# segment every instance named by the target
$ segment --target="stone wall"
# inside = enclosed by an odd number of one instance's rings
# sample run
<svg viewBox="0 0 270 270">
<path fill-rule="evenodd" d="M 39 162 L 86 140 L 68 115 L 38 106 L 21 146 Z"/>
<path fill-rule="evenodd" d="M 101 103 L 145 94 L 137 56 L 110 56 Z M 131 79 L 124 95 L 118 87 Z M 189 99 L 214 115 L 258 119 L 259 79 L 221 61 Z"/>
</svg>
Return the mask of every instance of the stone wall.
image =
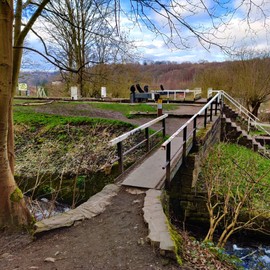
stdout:
<svg viewBox="0 0 270 270">
<path fill-rule="evenodd" d="M 186 222 L 187 223 L 195 223 L 202 222 L 208 224 L 208 215 L 205 202 L 205 194 L 201 192 L 197 192 L 197 187 L 200 183 L 198 181 L 201 166 L 204 159 L 206 158 L 209 151 L 214 144 L 220 141 L 221 131 L 221 118 L 218 117 L 204 129 L 199 130 L 197 133 L 197 141 L 191 152 L 188 156 L 185 164 L 182 165 L 177 173 L 171 183 L 171 190 L 169 191 L 170 201 L 170 208 L 178 219 Z"/>
</svg>

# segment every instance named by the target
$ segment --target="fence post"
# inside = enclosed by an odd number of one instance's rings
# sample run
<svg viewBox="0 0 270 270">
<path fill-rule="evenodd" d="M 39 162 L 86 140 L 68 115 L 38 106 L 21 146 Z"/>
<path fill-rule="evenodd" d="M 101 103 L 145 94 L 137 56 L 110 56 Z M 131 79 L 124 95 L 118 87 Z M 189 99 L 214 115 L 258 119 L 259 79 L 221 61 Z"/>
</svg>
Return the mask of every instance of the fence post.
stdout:
<svg viewBox="0 0 270 270">
<path fill-rule="evenodd" d="M 149 133 L 149 129 L 148 126 L 145 130 L 145 134 L 146 144 L 146 152 L 149 152 L 150 148 Z"/>
<path fill-rule="evenodd" d="M 186 126 L 183 131 L 183 151 L 182 156 L 183 162 L 185 165 L 186 160 L 187 144 L 187 126 Z"/>
<path fill-rule="evenodd" d="M 206 128 L 207 122 L 207 108 L 205 109 L 204 120 L 204 128 Z"/>
<path fill-rule="evenodd" d="M 220 97 L 220 114 L 222 115 L 223 114 L 224 100 L 224 95 L 223 93 Z"/>
<path fill-rule="evenodd" d="M 170 166 L 171 152 L 171 142 L 169 142 L 166 147 L 166 180 L 165 187 L 168 191 L 170 188 L 170 168 L 171 170 Z"/>
<path fill-rule="evenodd" d="M 197 123 L 197 115 L 194 119 L 193 124 L 193 147 L 195 145 L 196 141 L 196 137 Z"/>
<path fill-rule="evenodd" d="M 210 122 L 212 122 L 213 116 L 212 118 L 213 114 L 212 112 L 213 108 L 213 103 L 211 103 L 210 106 Z"/>
<path fill-rule="evenodd" d="M 123 149 L 122 142 L 118 142 L 117 145 L 117 152 L 119 160 L 118 161 L 118 167 L 120 175 L 122 172 L 123 174 L 124 169 L 123 158 Z"/>
<path fill-rule="evenodd" d="M 165 138 L 166 134 L 166 121 L 165 123 L 166 118 L 162 119 L 162 124 L 163 132 L 162 130 L 163 136 L 163 140 Z"/>
<path fill-rule="evenodd" d="M 158 117 L 162 115 L 163 114 L 162 105 L 163 102 L 161 98 L 159 98 L 157 102 L 157 115 Z"/>
<path fill-rule="evenodd" d="M 215 116 L 217 116 L 218 102 L 218 96 L 215 101 Z"/>
</svg>

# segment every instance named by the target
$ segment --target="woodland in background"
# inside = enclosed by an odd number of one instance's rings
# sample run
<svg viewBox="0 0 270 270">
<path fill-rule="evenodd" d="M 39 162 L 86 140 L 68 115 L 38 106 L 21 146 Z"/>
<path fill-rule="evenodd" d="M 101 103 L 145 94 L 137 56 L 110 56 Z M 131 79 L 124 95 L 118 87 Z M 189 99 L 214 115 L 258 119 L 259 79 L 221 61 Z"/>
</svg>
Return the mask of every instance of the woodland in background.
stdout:
<svg viewBox="0 0 270 270">
<path fill-rule="evenodd" d="M 185 89 L 189 88 L 200 87 L 200 82 L 196 83 L 196 78 L 204 69 L 223 65 L 227 62 L 221 63 L 206 63 L 208 62 L 195 63 L 185 62 L 180 64 L 164 61 L 156 62 L 138 64 L 140 63 L 114 64 L 104 64 L 96 65 L 86 71 L 86 81 L 84 84 L 86 97 L 100 97 L 100 90 L 102 86 L 107 87 L 107 92 L 110 97 L 129 97 L 130 90 L 129 89 L 131 85 L 139 83 L 141 86 L 148 85 L 150 90 L 155 90 L 160 89 L 160 84 L 164 85 L 165 89 Z M 59 73 L 39 72 L 21 72 L 21 82 L 25 82 L 32 87 L 43 85 L 47 90 L 49 96 L 69 96 L 69 90 L 66 83 Z M 61 81 L 62 85 L 53 86 L 51 81 Z"/>
<path fill-rule="evenodd" d="M 95 65 L 89 68 L 85 69 L 83 77 L 84 79 L 83 84 L 78 88 L 82 89 L 82 97 L 100 97 L 100 90 L 102 86 L 106 86 L 108 97 L 123 98 L 129 97 L 130 91 L 130 86 L 134 84 L 140 84 L 142 88 L 146 85 L 148 85 L 149 90 L 159 90 L 161 83 L 166 90 L 192 89 L 197 87 L 201 87 L 203 91 L 203 96 L 206 97 L 206 92 L 209 87 L 218 90 L 223 90 L 229 93 L 247 108 L 257 117 L 261 105 L 269 100 L 270 92 L 270 79 L 269 75 L 270 65 L 270 59 L 268 55 L 263 52 L 254 54 L 250 51 L 241 54 L 235 61 L 215 62 L 210 63 L 206 62 L 194 63 L 187 62 L 179 64 L 172 62 L 163 61 L 150 63 L 104 64 Z M 24 72 L 22 80 L 39 85 L 45 86 L 49 96 L 70 96 L 69 92 L 70 82 L 65 80 L 62 72 L 61 75 L 56 73 L 51 76 L 41 76 L 42 73 L 38 73 L 38 77 L 34 76 L 35 72 L 27 75 Z M 51 85 L 56 80 L 61 84 Z M 79 85 L 75 81 L 73 85 Z"/>
</svg>

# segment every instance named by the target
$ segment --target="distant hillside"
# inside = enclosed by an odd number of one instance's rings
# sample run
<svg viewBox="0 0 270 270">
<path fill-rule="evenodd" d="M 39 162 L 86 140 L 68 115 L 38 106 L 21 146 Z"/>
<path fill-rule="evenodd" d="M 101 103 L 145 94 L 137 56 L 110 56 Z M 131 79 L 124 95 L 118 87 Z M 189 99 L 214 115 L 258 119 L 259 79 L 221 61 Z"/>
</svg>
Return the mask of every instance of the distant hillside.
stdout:
<svg viewBox="0 0 270 270">
<path fill-rule="evenodd" d="M 20 75 L 19 82 L 27 83 L 28 85 L 32 87 L 40 85 L 45 85 L 52 82 L 56 77 L 59 72 L 46 72 L 38 71 L 35 71 L 31 72 L 21 72 Z"/>
<path fill-rule="evenodd" d="M 137 63 L 101 65 L 95 66 L 86 70 L 84 77 L 85 82 L 84 87 L 85 95 L 97 97 L 100 95 L 100 90 L 102 86 L 107 87 L 107 93 L 113 97 L 128 97 L 130 92 L 129 89 L 132 84 L 148 85 L 150 90 L 160 89 L 161 83 L 165 89 L 185 89 L 189 88 L 200 87 L 200 85 L 196 85 L 195 79 L 198 74 L 207 68 L 220 66 L 226 64 L 226 62 L 220 63 L 216 62 L 210 63 L 206 62 L 196 63 L 191 63 L 187 62 L 179 64 L 170 62 L 155 62 L 150 64 L 146 63 L 142 64 Z M 26 82 L 30 87 L 34 87 L 38 85 L 46 85 L 49 89 L 49 96 L 69 95 L 63 84 L 56 87 L 51 85 L 52 81 L 62 80 L 59 72 L 21 72 L 20 82 Z"/>
</svg>

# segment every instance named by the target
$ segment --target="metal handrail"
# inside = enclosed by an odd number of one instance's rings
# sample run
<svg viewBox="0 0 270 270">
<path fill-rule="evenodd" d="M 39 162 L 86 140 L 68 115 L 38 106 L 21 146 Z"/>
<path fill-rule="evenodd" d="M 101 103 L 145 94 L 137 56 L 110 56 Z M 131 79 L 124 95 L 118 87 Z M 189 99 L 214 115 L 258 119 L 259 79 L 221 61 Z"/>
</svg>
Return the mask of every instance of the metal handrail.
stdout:
<svg viewBox="0 0 270 270">
<path fill-rule="evenodd" d="M 184 128 L 188 126 L 194 119 L 202 114 L 214 101 L 221 96 L 221 95 L 220 91 L 219 93 L 215 95 L 212 99 L 195 114 L 184 124 L 174 133 L 163 143 L 161 147 L 165 148 L 168 144 L 169 143 L 184 130 Z"/>
<path fill-rule="evenodd" d="M 266 130 L 263 126 L 268 126 L 268 124 L 262 123 L 261 124 L 260 119 L 250 112 L 241 104 L 229 95 L 229 94 L 222 90 L 212 90 L 212 92 L 221 92 L 223 97 L 224 97 L 228 100 L 235 106 L 240 110 L 240 114 L 242 113 L 247 117 L 248 123 L 248 131 L 250 130 L 250 126 L 252 125 L 258 129 L 260 129 L 267 134 L 270 135 L 270 132 Z"/>
<path fill-rule="evenodd" d="M 145 129 L 162 120 L 168 117 L 168 114 L 165 114 L 148 122 L 132 130 L 121 135 L 116 138 L 115 138 L 110 141 L 109 140 L 109 145 L 113 146 L 122 141 L 126 139 L 130 136 L 137 132 L 141 131 Z"/>
<path fill-rule="evenodd" d="M 151 149 L 150 143 L 150 139 L 159 132 L 162 131 L 163 135 L 163 138 L 165 138 L 166 130 L 165 120 L 168 116 L 168 114 L 165 114 L 148 122 L 140 126 L 113 139 L 109 142 L 109 145 L 112 146 L 117 145 L 117 158 L 110 162 L 113 163 L 117 161 L 118 161 L 119 174 L 120 173 L 121 175 L 124 171 L 124 156 L 128 154 L 137 148 L 144 143 L 146 144 L 146 152 L 149 152 Z M 126 151 L 124 151 L 122 142 L 130 136 L 138 132 L 145 130 L 145 139 L 138 143 L 137 144 Z M 151 126 L 156 123 L 162 121 L 162 128 L 150 135 L 149 128 Z"/>
<path fill-rule="evenodd" d="M 222 101 L 221 97 L 223 92 L 219 92 L 205 105 L 184 124 L 172 135 L 163 143 L 161 147 L 166 150 L 166 160 L 165 165 L 161 168 L 166 169 L 166 180 L 165 184 L 168 189 L 170 185 L 171 175 L 171 163 L 175 155 L 173 157 L 171 154 L 171 143 L 175 137 L 177 137 L 183 131 L 183 141 L 180 146 L 182 153 L 181 157 L 183 163 L 185 161 L 190 149 L 188 143 L 189 139 L 192 138 L 191 147 L 194 145 L 196 138 L 197 123 L 197 119 L 200 115 L 204 114 L 204 128 L 207 125 L 208 109 L 210 105 L 210 121 L 212 121 L 213 111 L 214 110 L 216 116 L 217 114 L 218 104 L 222 106 Z M 188 125 L 192 123 L 193 121 L 193 127 L 192 131 L 188 134 L 187 129 Z M 213 104 L 217 105 L 213 108 Z"/>
<path fill-rule="evenodd" d="M 224 97 L 227 99 L 237 107 L 240 111 L 240 113 L 242 112 L 249 118 L 254 121 L 256 121 L 254 120 L 260 121 L 258 117 L 257 117 L 249 111 L 241 104 L 233 98 L 227 93 L 225 91 L 221 90 Z"/>
<path fill-rule="evenodd" d="M 167 94 L 167 98 L 171 97 L 170 96 L 170 94 L 174 94 L 174 100 L 178 99 L 176 97 L 177 92 L 178 93 L 183 93 L 184 95 L 184 101 L 186 97 L 187 92 L 188 93 L 193 93 L 193 98 L 196 99 L 196 96 L 200 95 L 202 92 L 201 88 L 196 88 L 193 90 L 188 89 L 172 90 L 154 90 L 150 92 L 153 93 L 165 94 L 163 95 Z"/>
</svg>

